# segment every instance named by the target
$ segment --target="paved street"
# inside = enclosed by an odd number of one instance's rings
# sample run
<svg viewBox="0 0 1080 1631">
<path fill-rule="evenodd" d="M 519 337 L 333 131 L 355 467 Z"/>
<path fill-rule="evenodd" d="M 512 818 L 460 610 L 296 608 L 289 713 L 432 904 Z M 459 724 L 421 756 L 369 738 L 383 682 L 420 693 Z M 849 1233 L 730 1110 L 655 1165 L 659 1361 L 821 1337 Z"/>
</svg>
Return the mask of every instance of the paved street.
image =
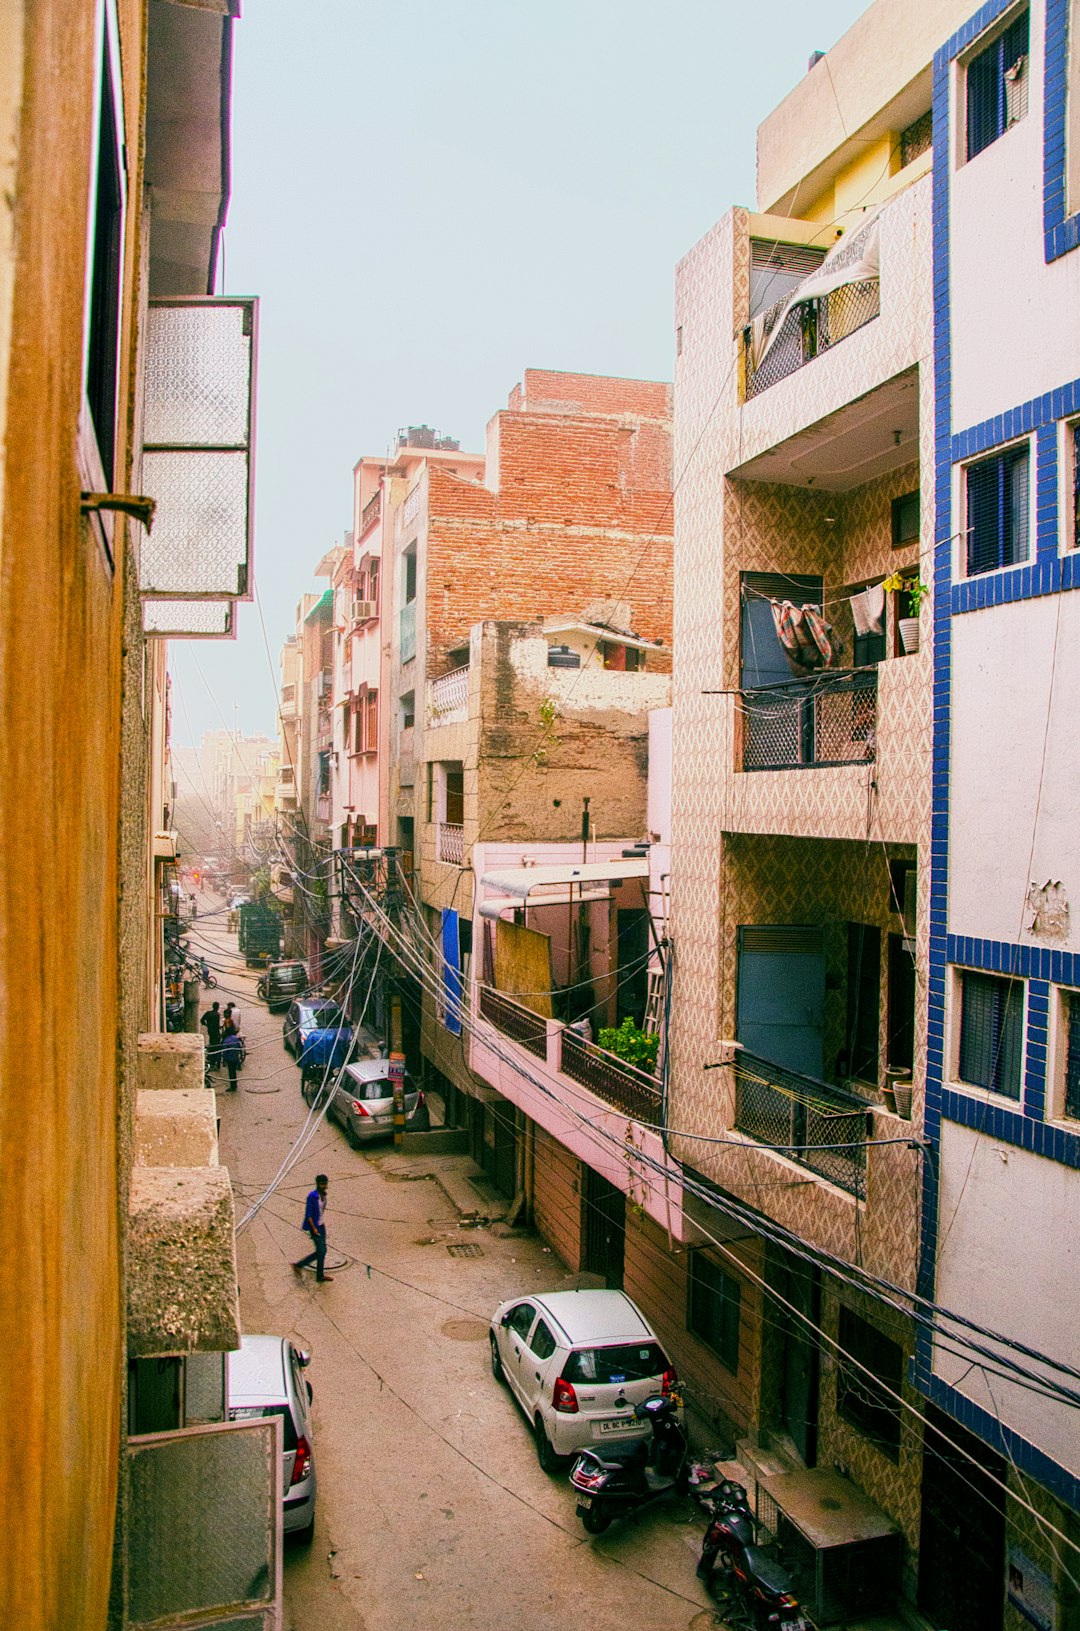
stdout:
<svg viewBox="0 0 1080 1631">
<path fill-rule="evenodd" d="M 567 1480 L 540 1471 L 525 1419 L 488 1370 L 487 1319 L 498 1301 L 520 1290 L 552 1289 L 566 1269 L 534 1239 L 462 1229 L 451 1192 L 460 1199 L 473 1164 L 463 1157 L 398 1157 L 387 1144 L 368 1154 L 352 1152 L 338 1129 L 322 1125 L 299 1163 L 237 1243 L 244 1329 L 286 1334 L 311 1349 L 320 1504 L 311 1548 L 286 1547 L 286 1625 L 293 1631 L 396 1631 L 402 1627 L 526 1631 L 580 1625 L 592 1631 L 685 1631 L 715 1623 L 693 1573 L 701 1526 L 693 1509 L 677 1504 L 591 1540 L 583 1535 Z M 281 1045 L 281 1017 L 267 1014 L 208 895 L 195 930 L 221 981 L 219 1000 L 239 1000 L 249 1052 L 236 1095 L 219 1090 L 222 1159 L 232 1173 L 239 1215 L 270 1181 L 304 1122 L 298 1070 Z M 297 1283 L 289 1264 L 305 1249 L 299 1228 L 305 1195 L 318 1169 L 329 1175 L 328 1233 L 333 1284 Z"/>
</svg>

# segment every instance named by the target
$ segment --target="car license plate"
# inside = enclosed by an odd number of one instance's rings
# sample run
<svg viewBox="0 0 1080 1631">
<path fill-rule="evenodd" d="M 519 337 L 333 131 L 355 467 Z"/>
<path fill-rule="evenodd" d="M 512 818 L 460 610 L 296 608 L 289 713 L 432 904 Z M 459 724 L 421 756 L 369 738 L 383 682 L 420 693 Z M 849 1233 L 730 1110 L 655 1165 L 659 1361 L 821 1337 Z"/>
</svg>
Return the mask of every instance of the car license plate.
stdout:
<svg viewBox="0 0 1080 1631">
<path fill-rule="evenodd" d="M 391 1113 L 377 1115 L 372 1118 L 375 1125 L 381 1126 L 391 1124 L 393 1118 Z"/>
<path fill-rule="evenodd" d="M 637 1424 L 635 1418 L 616 1418 L 604 1419 L 599 1422 L 599 1427 L 602 1434 L 619 1432 L 634 1428 Z"/>
</svg>

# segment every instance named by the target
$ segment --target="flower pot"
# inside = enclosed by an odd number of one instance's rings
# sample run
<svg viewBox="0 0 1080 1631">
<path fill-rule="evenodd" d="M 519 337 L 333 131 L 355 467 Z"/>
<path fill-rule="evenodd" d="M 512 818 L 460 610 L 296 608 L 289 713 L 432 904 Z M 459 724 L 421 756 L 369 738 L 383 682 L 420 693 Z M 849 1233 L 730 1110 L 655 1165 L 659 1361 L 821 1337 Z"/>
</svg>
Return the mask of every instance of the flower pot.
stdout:
<svg viewBox="0 0 1080 1631">
<path fill-rule="evenodd" d="M 897 1115 L 901 1118 L 907 1120 L 911 1120 L 912 1102 L 912 1077 L 892 1078 L 891 1085 Z"/>
<path fill-rule="evenodd" d="M 899 618 L 899 628 L 902 643 L 906 654 L 912 654 L 918 652 L 920 645 L 920 624 L 919 617 Z"/>
</svg>

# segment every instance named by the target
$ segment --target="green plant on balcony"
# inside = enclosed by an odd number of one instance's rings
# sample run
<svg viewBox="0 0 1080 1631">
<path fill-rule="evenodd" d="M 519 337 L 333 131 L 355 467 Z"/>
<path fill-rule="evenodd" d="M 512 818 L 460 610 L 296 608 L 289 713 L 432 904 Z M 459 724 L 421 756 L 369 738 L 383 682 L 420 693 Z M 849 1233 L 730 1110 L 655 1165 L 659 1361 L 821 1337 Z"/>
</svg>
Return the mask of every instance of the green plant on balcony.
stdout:
<svg viewBox="0 0 1080 1631">
<path fill-rule="evenodd" d="M 918 651 L 920 642 L 919 625 L 919 614 L 923 601 L 929 597 L 930 589 L 917 573 L 914 577 L 906 577 L 899 572 L 895 572 L 884 580 L 883 587 L 887 593 L 903 594 L 907 597 L 908 615 L 898 617 L 898 625 L 905 652 L 910 654 Z"/>
<path fill-rule="evenodd" d="M 638 1027 L 633 1018 L 628 1016 L 619 1027 L 607 1027 L 599 1029 L 598 1038 L 599 1046 L 636 1068 L 655 1075 L 659 1045 L 659 1037 L 645 1032 Z"/>
</svg>

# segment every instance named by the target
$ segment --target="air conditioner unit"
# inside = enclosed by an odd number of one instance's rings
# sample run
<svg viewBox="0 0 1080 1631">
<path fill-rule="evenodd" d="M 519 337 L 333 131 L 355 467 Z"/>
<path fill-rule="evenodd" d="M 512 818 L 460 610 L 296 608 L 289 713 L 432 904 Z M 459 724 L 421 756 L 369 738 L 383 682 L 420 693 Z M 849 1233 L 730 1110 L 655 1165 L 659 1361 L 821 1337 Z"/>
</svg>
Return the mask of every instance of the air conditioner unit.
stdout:
<svg viewBox="0 0 1080 1631">
<path fill-rule="evenodd" d="M 367 621 L 377 616 L 377 603 L 373 600 L 353 600 L 351 614 L 353 621 Z"/>
</svg>

